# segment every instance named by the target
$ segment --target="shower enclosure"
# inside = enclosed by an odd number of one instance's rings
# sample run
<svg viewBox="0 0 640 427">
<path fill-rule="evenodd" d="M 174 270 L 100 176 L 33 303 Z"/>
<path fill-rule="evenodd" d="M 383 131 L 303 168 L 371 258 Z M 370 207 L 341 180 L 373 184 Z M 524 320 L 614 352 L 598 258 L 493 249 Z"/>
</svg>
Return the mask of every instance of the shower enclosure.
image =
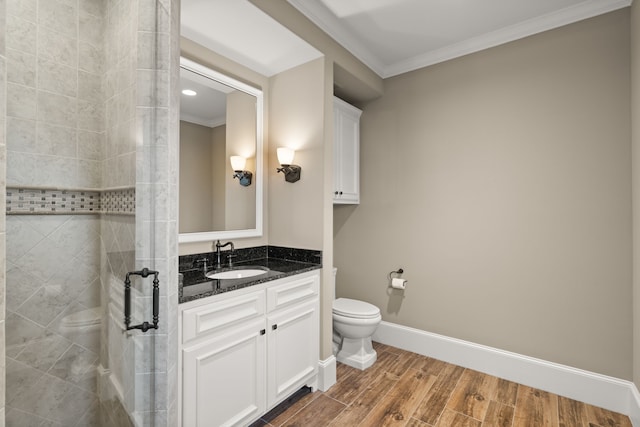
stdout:
<svg viewBox="0 0 640 427">
<path fill-rule="evenodd" d="M 179 0 L 0 0 L 7 23 L 0 27 L 6 60 L 6 338 L 5 420 L 7 426 L 177 426 L 176 366 L 177 360 L 177 146 L 178 104 L 173 94 L 178 80 Z M 159 273 L 158 329 L 126 331 L 124 319 L 125 276 L 145 268 Z M 138 274 L 131 274 L 131 326 L 153 321 L 153 274 L 145 278 Z"/>
</svg>

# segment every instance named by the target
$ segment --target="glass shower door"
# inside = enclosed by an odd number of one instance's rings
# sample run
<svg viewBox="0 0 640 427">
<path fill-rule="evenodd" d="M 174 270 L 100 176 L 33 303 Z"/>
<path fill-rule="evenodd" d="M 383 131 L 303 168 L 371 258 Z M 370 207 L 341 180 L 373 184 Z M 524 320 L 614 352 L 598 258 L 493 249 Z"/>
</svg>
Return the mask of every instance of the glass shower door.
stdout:
<svg viewBox="0 0 640 427">
<path fill-rule="evenodd" d="M 19 60 L 7 61 L 6 106 L 7 141 L 6 296 L 6 374 L 5 425 L 124 426 L 174 426 L 177 415 L 175 390 L 177 357 L 177 203 L 176 184 L 178 105 L 171 100 L 178 77 L 179 0 L 94 0 L 29 2 L 8 0 L 0 8 L 6 8 L 6 28 L 0 28 L 0 35 Z M 125 282 L 128 272 L 142 272 L 145 267 L 158 273 L 154 307 L 154 274 L 130 274 L 130 327 L 147 322 L 155 327 L 154 312 L 157 308 L 157 328 L 125 329 Z"/>
<path fill-rule="evenodd" d="M 106 174 L 113 188 L 132 188 L 136 215 L 125 219 L 113 215 L 106 224 L 117 238 L 125 242 L 108 259 L 109 278 L 112 283 L 109 307 L 110 321 L 105 342 L 111 381 L 111 391 L 117 394 L 127 415 L 111 420 L 115 426 L 126 425 L 164 427 L 174 426 L 177 418 L 176 396 L 172 393 L 177 379 L 177 346 L 175 326 L 177 322 L 177 205 L 172 199 L 177 200 L 177 131 L 179 106 L 171 101 L 177 83 L 179 55 L 176 42 L 179 37 L 178 18 L 173 15 L 179 8 L 179 0 L 109 0 L 113 13 L 107 21 L 107 39 L 111 36 L 115 49 L 107 51 L 107 63 L 114 67 L 112 73 L 106 71 L 106 87 L 111 83 L 116 89 L 106 104 L 107 133 L 111 132 L 116 145 L 112 162 Z M 123 34 L 129 34 L 132 39 L 123 41 Z"/>
</svg>

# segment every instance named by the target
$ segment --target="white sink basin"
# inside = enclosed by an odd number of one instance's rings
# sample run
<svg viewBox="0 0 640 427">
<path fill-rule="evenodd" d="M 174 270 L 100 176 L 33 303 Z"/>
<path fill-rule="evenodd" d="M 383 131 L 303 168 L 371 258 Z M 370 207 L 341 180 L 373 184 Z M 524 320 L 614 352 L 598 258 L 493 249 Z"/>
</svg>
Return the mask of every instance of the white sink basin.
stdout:
<svg viewBox="0 0 640 427">
<path fill-rule="evenodd" d="M 269 271 L 267 271 L 262 269 L 248 268 L 246 269 L 237 269 L 220 272 L 210 272 L 206 274 L 206 277 L 213 279 L 225 280 L 232 279 L 241 279 L 248 278 L 265 274 Z"/>
</svg>

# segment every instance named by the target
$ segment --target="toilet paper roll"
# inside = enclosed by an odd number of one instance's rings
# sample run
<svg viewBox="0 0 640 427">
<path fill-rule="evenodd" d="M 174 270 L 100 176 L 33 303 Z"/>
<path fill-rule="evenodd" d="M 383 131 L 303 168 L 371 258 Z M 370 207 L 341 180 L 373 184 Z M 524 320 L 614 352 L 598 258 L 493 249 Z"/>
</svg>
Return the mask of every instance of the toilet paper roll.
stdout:
<svg viewBox="0 0 640 427">
<path fill-rule="evenodd" d="M 406 288 L 407 280 L 400 278 L 393 278 L 392 280 L 391 287 L 395 289 L 399 289 L 403 290 Z"/>
</svg>

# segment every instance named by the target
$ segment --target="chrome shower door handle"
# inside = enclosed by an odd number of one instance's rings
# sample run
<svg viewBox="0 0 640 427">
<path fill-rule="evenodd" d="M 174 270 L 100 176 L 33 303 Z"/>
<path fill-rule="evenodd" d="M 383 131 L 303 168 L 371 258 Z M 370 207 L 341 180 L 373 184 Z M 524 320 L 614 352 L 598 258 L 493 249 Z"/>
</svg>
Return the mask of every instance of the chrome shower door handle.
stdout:
<svg viewBox="0 0 640 427">
<path fill-rule="evenodd" d="M 125 286 L 124 295 L 124 319 L 126 330 L 139 329 L 143 332 L 146 332 L 150 329 L 158 329 L 159 305 L 159 287 L 158 272 L 143 268 L 142 270 L 129 272 L 127 274 L 124 282 Z M 145 278 L 150 275 L 154 275 L 153 286 L 153 316 L 152 323 L 145 321 L 141 324 L 130 326 L 131 318 L 131 285 L 130 276 L 137 275 Z"/>
</svg>

